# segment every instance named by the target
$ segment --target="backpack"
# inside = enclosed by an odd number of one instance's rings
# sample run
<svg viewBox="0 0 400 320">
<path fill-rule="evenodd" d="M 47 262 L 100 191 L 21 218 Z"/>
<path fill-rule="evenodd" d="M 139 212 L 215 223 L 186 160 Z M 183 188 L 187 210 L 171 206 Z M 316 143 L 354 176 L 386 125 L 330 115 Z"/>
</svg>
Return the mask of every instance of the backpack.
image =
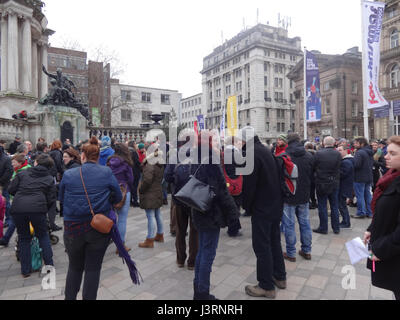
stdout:
<svg viewBox="0 0 400 320">
<path fill-rule="evenodd" d="M 37 237 L 33 237 L 31 244 L 31 251 L 32 265 L 32 269 L 33 271 L 37 271 L 41 269 L 42 265 L 42 249 L 40 248 L 39 241 Z"/>
<path fill-rule="evenodd" d="M 223 163 L 222 166 L 224 175 L 227 185 L 229 192 L 231 196 L 238 196 L 242 194 L 243 182 L 243 177 L 242 175 L 235 179 L 230 178 L 226 171 L 225 165 Z"/>
<path fill-rule="evenodd" d="M 293 163 L 290 156 L 285 153 L 283 153 L 278 156 L 273 155 L 277 165 L 279 170 L 278 170 L 281 187 L 282 192 L 284 197 L 284 199 L 288 199 L 290 196 L 294 196 L 296 194 L 297 186 L 298 173 L 298 169 L 297 165 Z"/>
</svg>

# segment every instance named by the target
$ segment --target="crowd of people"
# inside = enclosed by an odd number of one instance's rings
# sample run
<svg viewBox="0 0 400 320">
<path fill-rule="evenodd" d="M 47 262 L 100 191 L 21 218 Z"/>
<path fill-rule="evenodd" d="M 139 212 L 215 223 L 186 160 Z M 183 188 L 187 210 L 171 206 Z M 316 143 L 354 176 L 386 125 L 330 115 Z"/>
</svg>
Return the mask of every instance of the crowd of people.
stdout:
<svg viewBox="0 0 400 320">
<path fill-rule="evenodd" d="M 50 145 L 40 138 L 34 148 L 30 141 L 22 142 L 18 136 L 6 151 L 6 141 L 0 141 L 0 246 L 8 246 L 16 229 L 21 253 L 21 273 L 24 278 L 31 276 L 30 262 L 31 224 L 42 248 L 45 265 L 54 265 L 49 233 L 64 230 L 64 243 L 69 260 L 65 294 L 67 300 L 76 300 L 84 273 L 83 299 L 96 300 L 103 258 L 111 240 L 111 235 L 99 233 L 91 227 L 92 212 L 106 214 L 112 210 L 116 212 L 118 231 L 124 245 L 129 237 L 127 223 L 130 207 L 144 209 L 148 222 L 147 237 L 137 247 L 150 250 L 164 241 L 165 228 L 161 208 L 168 204 L 167 196 L 168 190 L 172 195 L 170 210 L 170 234 L 176 237 L 175 243 L 178 269 L 186 267 L 194 272 L 193 288 L 195 300 L 216 300 L 210 292 L 210 277 L 219 242 L 221 229 L 226 228 L 229 237 L 241 237 L 240 211 L 244 209 L 243 216 L 251 217 L 253 247 L 257 260 L 257 285 L 245 287 L 247 295 L 272 299 L 276 298 L 276 288 L 287 289 L 285 260 L 296 263 L 298 255 L 306 260 L 312 260 L 313 233 L 325 235 L 329 232 L 329 211 L 332 231 L 337 235 L 343 230 L 351 228 L 355 219 L 371 219 L 371 223 L 363 238 L 372 254 L 367 267 L 372 270 L 372 284 L 394 292 L 396 299 L 400 300 L 400 278 L 396 272 L 400 266 L 400 137 L 370 142 L 361 137 L 351 141 L 326 136 L 321 144 L 301 140 L 300 135 L 293 133 L 279 136 L 276 144 L 270 146 L 262 143 L 258 137 L 246 134 L 246 130 L 241 130 L 238 135 L 222 141 L 213 132 L 203 131 L 198 135 L 192 132 L 175 146 L 167 144 L 165 155 L 158 141 L 139 142 L 119 142 L 105 135 L 100 141 L 94 137 L 75 146 L 69 141 L 54 140 Z M 176 196 L 193 177 L 211 188 L 214 194 L 210 207 L 204 213 Z M 236 154 L 243 156 L 254 154 L 254 170 L 248 175 L 238 175 L 236 169 L 244 166 L 235 162 Z M 177 164 L 167 162 L 173 153 L 179 153 L 189 142 L 191 149 L 187 151 L 196 161 L 185 160 Z M 318 210 L 319 226 L 311 227 L 310 212 L 313 208 Z M 301 248 L 297 253 L 296 217 L 299 225 Z M 58 213 L 63 218 L 64 226 L 57 226 L 55 222 Z M 357 206 L 356 215 L 350 216 L 348 206 Z M 281 236 L 285 237 L 286 249 L 282 249 Z M 288 182 L 293 183 L 289 193 L 285 188 Z M 125 246 L 126 253 L 132 249 Z"/>
</svg>

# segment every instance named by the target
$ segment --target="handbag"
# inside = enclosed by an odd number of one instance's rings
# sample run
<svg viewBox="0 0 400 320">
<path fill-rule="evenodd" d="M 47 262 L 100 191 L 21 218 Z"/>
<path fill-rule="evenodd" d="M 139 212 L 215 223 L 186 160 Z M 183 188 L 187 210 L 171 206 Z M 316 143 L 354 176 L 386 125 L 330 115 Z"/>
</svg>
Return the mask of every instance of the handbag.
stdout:
<svg viewBox="0 0 400 320">
<path fill-rule="evenodd" d="M 82 167 L 80 170 L 80 174 L 82 182 L 88 202 L 92 216 L 93 216 L 90 226 L 97 231 L 103 234 L 109 234 L 114 224 L 114 222 L 105 215 L 101 213 L 95 214 L 92 207 L 85 185 L 83 178 L 82 171 Z"/>
<path fill-rule="evenodd" d="M 201 164 L 193 176 L 192 174 L 189 180 L 180 190 L 174 197 L 189 207 L 198 211 L 204 213 L 208 212 L 211 208 L 214 198 L 217 196 L 209 185 L 200 181 L 195 177 L 202 165 Z"/>
<path fill-rule="evenodd" d="M 122 201 L 114 205 L 114 208 L 118 210 L 122 209 L 125 204 L 127 193 L 127 187 L 121 184 L 120 187 L 121 192 L 123 196 Z"/>
</svg>

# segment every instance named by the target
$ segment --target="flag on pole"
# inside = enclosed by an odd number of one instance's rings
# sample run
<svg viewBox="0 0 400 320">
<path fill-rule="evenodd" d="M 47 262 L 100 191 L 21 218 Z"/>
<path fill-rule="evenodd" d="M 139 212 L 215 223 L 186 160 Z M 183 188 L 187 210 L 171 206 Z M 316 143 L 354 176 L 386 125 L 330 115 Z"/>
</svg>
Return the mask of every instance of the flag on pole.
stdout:
<svg viewBox="0 0 400 320">
<path fill-rule="evenodd" d="M 382 26 L 382 20 L 384 15 L 385 3 L 381 2 L 373 2 L 362 0 L 362 14 L 363 36 L 363 77 L 364 91 L 363 91 L 367 98 L 367 105 L 368 109 L 372 109 L 386 106 L 389 104 L 382 96 L 379 89 L 380 50 L 380 42 Z"/>
<path fill-rule="evenodd" d="M 229 97 L 227 104 L 227 115 L 228 119 L 227 120 L 228 128 L 228 132 L 229 136 L 236 136 L 237 130 L 239 129 L 238 118 L 238 112 L 237 97 L 235 96 L 231 96 L 233 97 Z M 225 116 L 225 111 L 224 113 L 224 118 Z"/>
<path fill-rule="evenodd" d="M 320 76 L 318 64 L 317 60 L 314 54 L 310 52 L 306 51 L 305 57 L 306 83 L 306 116 L 307 122 L 316 122 L 321 121 L 321 108 L 322 102 L 320 88 Z"/>
<path fill-rule="evenodd" d="M 199 136 L 198 126 L 198 122 L 196 121 L 194 121 L 194 130 L 197 136 Z"/>
<path fill-rule="evenodd" d="M 220 135 L 221 139 L 225 139 L 225 122 L 226 124 L 225 117 L 225 110 L 224 108 L 223 113 L 220 125 Z"/>
<path fill-rule="evenodd" d="M 204 115 L 198 115 L 197 117 L 199 129 L 200 131 L 205 130 L 205 124 Z"/>
</svg>

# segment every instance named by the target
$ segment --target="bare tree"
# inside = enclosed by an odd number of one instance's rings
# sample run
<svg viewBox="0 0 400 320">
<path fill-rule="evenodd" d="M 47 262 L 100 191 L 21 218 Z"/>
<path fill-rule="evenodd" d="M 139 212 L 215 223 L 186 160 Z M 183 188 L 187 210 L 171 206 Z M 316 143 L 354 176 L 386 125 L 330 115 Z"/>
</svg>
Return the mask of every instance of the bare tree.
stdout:
<svg viewBox="0 0 400 320">
<path fill-rule="evenodd" d="M 109 62 L 111 68 L 110 77 L 113 78 L 117 77 L 123 74 L 126 68 L 126 64 L 121 60 L 119 53 L 115 50 L 111 49 L 103 44 L 97 46 L 90 50 L 89 54 L 90 60 L 98 62 L 103 62 L 106 66 Z"/>
</svg>

